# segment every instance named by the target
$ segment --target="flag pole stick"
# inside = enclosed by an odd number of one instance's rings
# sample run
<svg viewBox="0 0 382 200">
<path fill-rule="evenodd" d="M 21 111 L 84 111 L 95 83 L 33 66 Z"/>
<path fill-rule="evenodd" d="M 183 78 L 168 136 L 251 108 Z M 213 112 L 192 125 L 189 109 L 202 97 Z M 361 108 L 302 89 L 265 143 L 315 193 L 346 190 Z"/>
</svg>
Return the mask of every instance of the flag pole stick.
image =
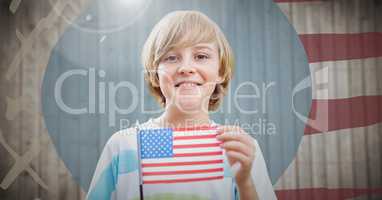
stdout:
<svg viewBox="0 0 382 200">
<path fill-rule="evenodd" d="M 138 120 L 136 123 L 136 127 L 137 143 L 138 160 L 139 179 L 139 186 L 140 200 L 144 200 L 143 189 L 142 171 L 141 168 L 141 150 L 140 145 L 141 147 L 140 140 L 140 127 Z"/>
<path fill-rule="evenodd" d="M 140 185 L 140 200 L 144 200 L 143 190 L 143 186 L 141 183 Z"/>
</svg>

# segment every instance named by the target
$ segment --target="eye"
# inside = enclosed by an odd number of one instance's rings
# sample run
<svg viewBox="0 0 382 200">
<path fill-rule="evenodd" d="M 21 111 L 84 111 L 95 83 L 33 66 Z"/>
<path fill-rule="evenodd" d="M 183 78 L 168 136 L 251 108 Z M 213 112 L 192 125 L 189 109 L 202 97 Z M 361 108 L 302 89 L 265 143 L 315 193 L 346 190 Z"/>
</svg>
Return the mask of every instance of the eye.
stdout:
<svg viewBox="0 0 382 200">
<path fill-rule="evenodd" d="M 179 57 L 178 59 L 178 56 L 174 55 L 168 55 L 170 56 L 166 56 L 163 61 L 172 63 L 178 61 Z"/>
<path fill-rule="evenodd" d="M 200 60 L 207 59 L 210 57 L 206 54 L 197 54 L 195 57 L 196 60 Z"/>
</svg>

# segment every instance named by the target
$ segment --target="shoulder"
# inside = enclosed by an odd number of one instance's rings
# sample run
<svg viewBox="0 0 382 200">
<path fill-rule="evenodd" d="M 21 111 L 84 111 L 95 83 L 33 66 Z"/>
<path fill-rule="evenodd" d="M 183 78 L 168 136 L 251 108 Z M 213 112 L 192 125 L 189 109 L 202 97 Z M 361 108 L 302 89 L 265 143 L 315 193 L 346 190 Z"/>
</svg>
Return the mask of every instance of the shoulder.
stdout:
<svg viewBox="0 0 382 200">
<path fill-rule="evenodd" d="M 134 137 L 136 134 L 136 128 L 132 127 L 126 129 L 120 130 L 114 133 L 109 139 L 107 143 L 111 144 L 116 143 L 120 142 L 119 141 L 128 139 Z"/>
<path fill-rule="evenodd" d="M 257 140 L 253 137 L 252 136 L 252 140 L 255 147 L 255 152 L 256 150 L 255 154 L 257 154 L 255 155 L 262 154 L 262 152 L 259 144 Z"/>
<path fill-rule="evenodd" d="M 274 192 L 270 177 L 269 178 L 268 168 L 265 161 L 262 151 L 259 144 L 255 138 L 253 138 L 253 141 L 255 145 L 255 158 L 253 164 L 252 170 L 251 171 L 254 183 L 255 183 L 256 189 L 261 200 L 262 199 L 277 199 L 277 198 Z"/>
<path fill-rule="evenodd" d="M 122 150 L 123 149 L 127 149 L 136 148 L 136 128 L 132 127 L 130 128 L 124 129 L 116 132 L 109 138 L 105 145 L 104 149 L 109 149 L 107 150 L 113 152 L 113 154 L 118 152 Z"/>
<path fill-rule="evenodd" d="M 126 129 L 120 130 L 114 133 L 108 140 L 105 146 L 105 148 L 109 149 L 114 152 L 123 150 L 128 149 L 136 149 L 137 147 L 137 130 L 140 129 L 154 128 L 156 127 L 154 123 L 153 124 L 152 119 L 149 119 L 149 120 L 145 122 Z"/>
<path fill-rule="evenodd" d="M 112 199 L 113 194 L 118 186 L 118 181 L 121 173 L 128 173 L 137 170 L 138 166 L 136 156 L 136 146 L 135 128 L 129 128 L 127 129 L 121 130 L 114 133 L 108 140 L 105 145 L 101 155 L 98 161 L 89 189 L 87 196 L 87 199 Z"/>
<path fill-rule="evenodd" d="M 252 141 L 255 147 L 255 153 L 254 151 L 255 157 L 254 164 L 257 165 L 261 163 L 262 164 L 264 163 L 265 165 L 265 162 L 261 148 L 257 140 L 253 137 L 252 136 Z"/>
</svg>

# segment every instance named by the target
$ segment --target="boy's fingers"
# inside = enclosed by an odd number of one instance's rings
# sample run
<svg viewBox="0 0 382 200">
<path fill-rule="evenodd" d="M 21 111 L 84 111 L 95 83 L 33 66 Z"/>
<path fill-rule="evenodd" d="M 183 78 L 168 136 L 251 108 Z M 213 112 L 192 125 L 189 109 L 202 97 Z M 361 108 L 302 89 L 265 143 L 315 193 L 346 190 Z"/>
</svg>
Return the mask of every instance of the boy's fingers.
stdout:
<svg viewBox="0 0 382 200">
<path fill-rule="evenodd" d="M 241 163 L 242 163 L 243 166 L 249 166 L 251 163 L 251 159 L 243 154 L 235 151 L 228 151 L 226 152 L 227 156 L 228 156 L 235 159 L 236 160 L 237 160 Z"/>
<path fill-rule="evenodd" d="M 244 144 L 240 142 L 236 141 L 228 141 L 221 144 L 221 145 L 225 150 L 230 151 L 232 151 L 230 150 L 240 152 L 242 153 L 249 157 L 252 157 L 253 155 L 253 150 Z"/>
<path fill-rule="evenodd" d="M 226 132 L 243 132 L 241 128 L 238 126 L 219 126 L 217 129 L 218 132 L 223 132 L 221 133 Z"/>
<path fill-rule="evenodd" d="M 217 139 L 224 142 L 224 141 L 228 141 L 232 140 L 239 141 L 245 144 L 253 146 L 252 145 L 252 138 L 248 135 L 245 133 L 238 134 L 236 133 L 229 133 L 225 132 L 227 133 L 220 134 L 216 136 L 216 140 Z"/>
</svg>

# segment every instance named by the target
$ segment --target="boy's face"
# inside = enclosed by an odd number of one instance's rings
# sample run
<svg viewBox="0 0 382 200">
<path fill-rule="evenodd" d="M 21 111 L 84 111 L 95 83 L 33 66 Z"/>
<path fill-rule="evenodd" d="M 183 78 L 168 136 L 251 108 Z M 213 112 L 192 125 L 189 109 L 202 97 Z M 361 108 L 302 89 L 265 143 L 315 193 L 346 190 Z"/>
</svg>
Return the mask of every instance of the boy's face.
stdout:
<svg viewBox="0 0 382 200">
<path fill-rule="evenodd" d="M 166 106 L 176 106 L 180 111 L 187 112 L 199 111 L 203 109 L 208 112 L 208 105 L 210 97 L 214 90 L 217 82 L 221 82 L 221 78 L 219 75 L 219 56 L 218 49 L 215 43 L 200 43 L 193 46 L 182 48 L 174 48 L 165 54 L 160 61 L 158 68 L 159 83 L 162 93 L 166 99 Z"/>
</svg>

